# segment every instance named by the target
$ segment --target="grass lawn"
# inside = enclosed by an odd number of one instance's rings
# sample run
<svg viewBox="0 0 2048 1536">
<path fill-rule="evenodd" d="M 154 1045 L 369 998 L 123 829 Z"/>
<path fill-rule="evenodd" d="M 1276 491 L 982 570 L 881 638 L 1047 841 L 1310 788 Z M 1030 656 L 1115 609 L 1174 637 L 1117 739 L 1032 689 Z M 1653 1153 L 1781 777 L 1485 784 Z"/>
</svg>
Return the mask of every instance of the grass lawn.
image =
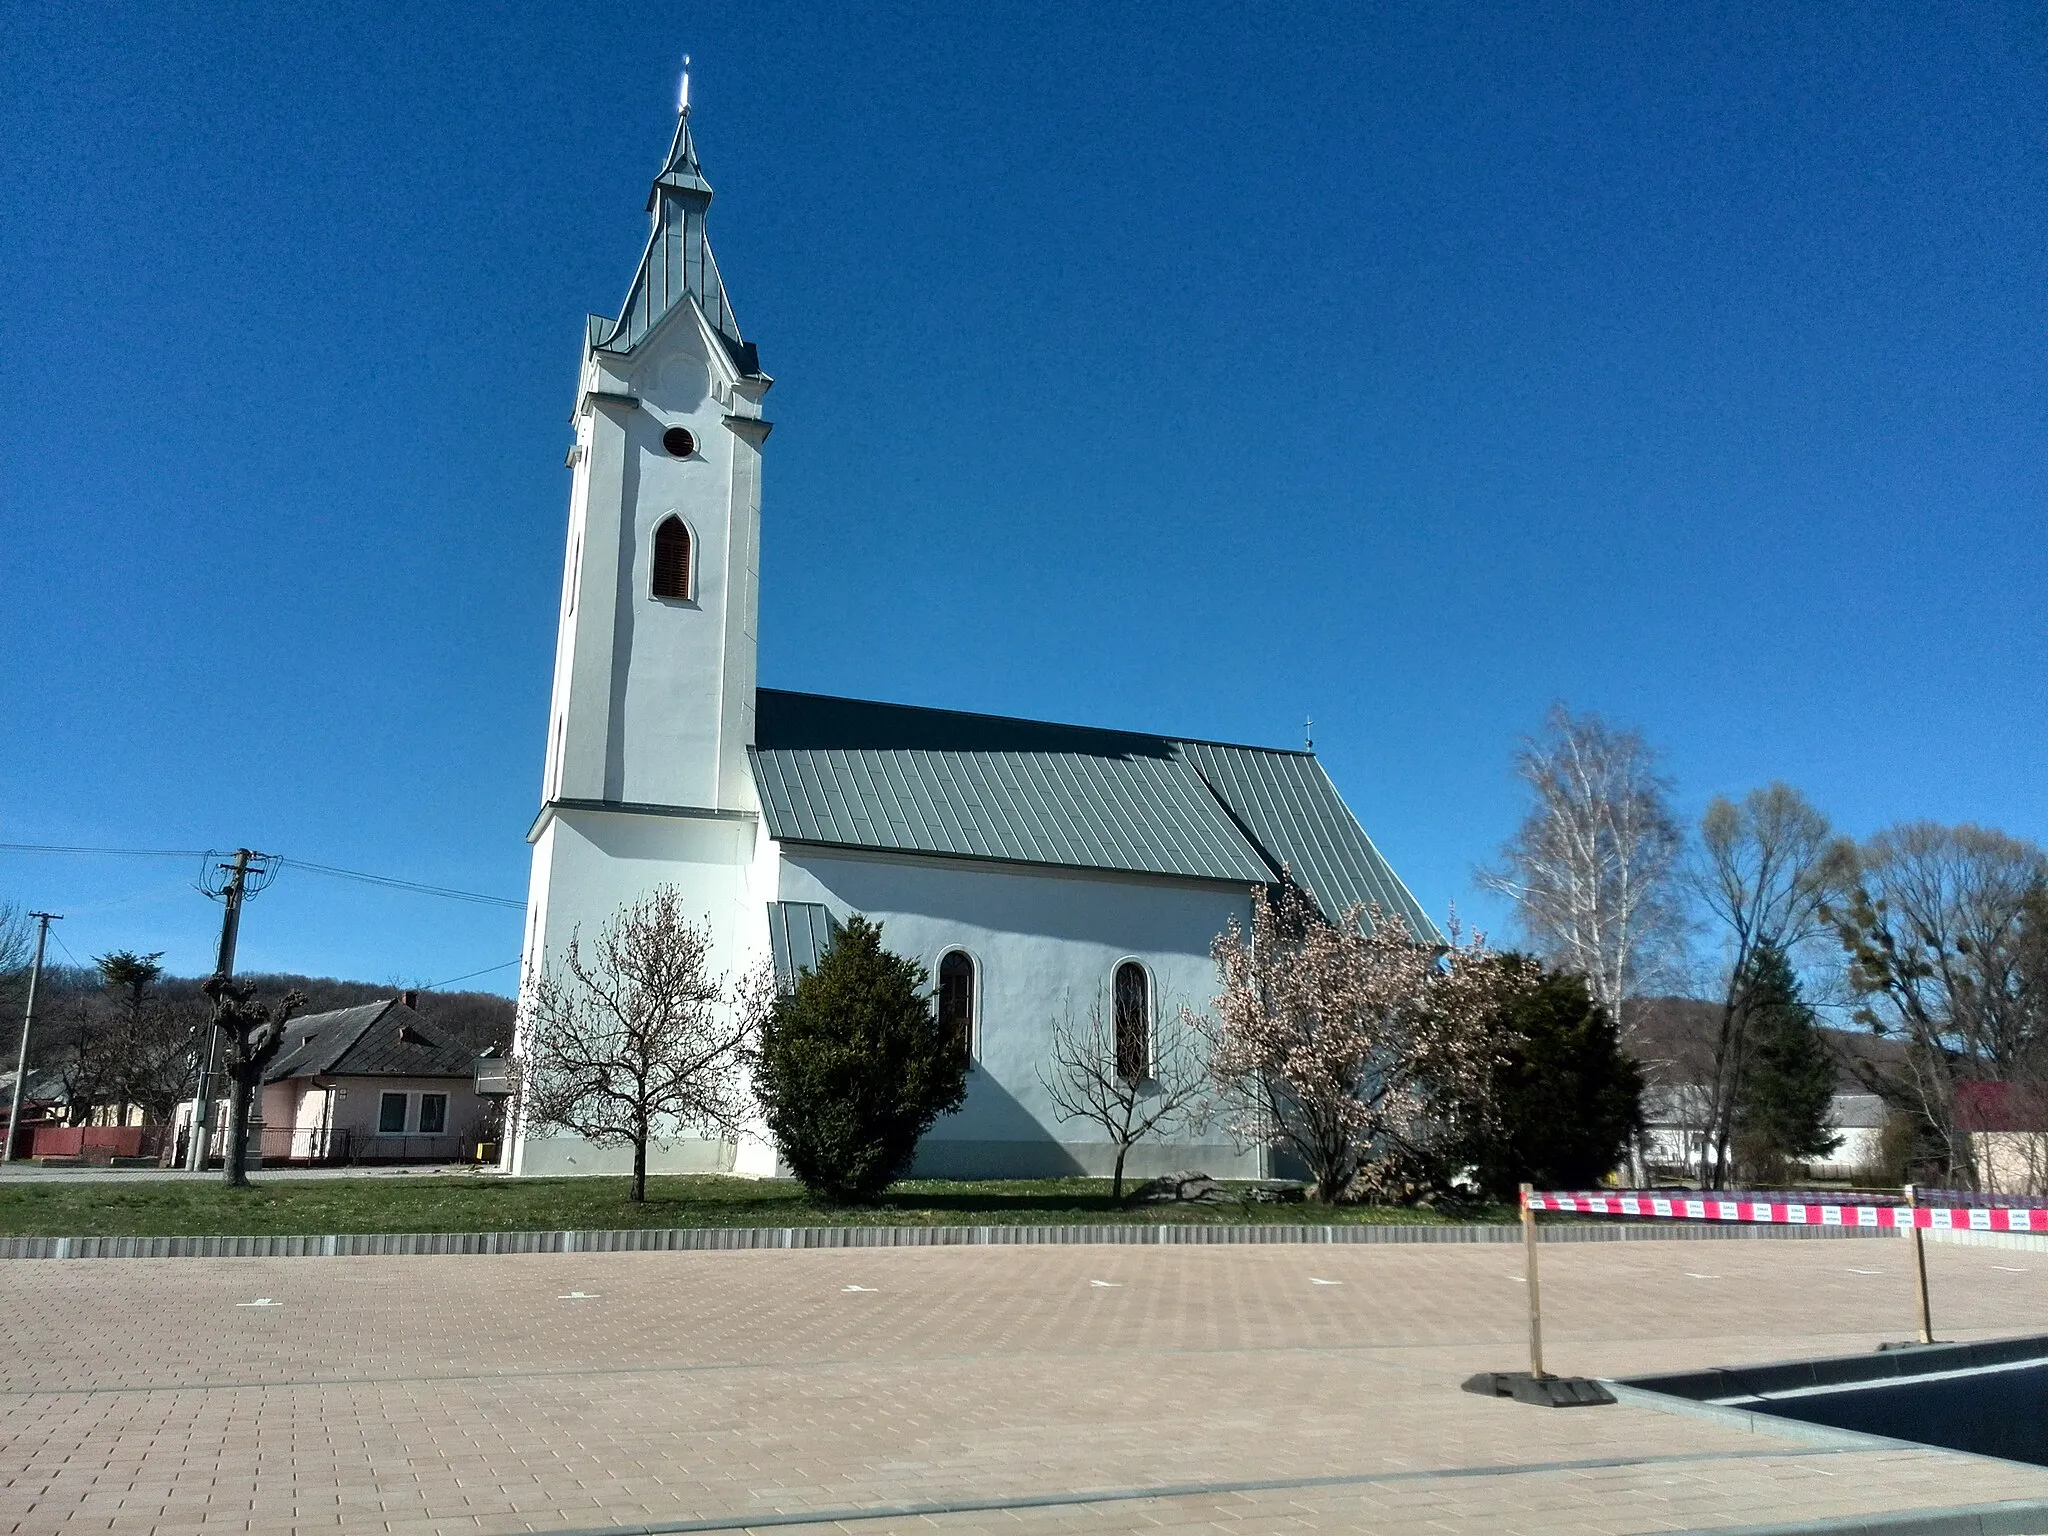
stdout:
<svg viewBox="0 0 2048 1536">
<path fill-rule="evenodd" d="M 683 1175 L 650 1178 L 646 1202 L 632 1203 L 626 1178 L 508 1179 L 485 1175 L 264 1181 L 258 1172 L 253 1188 L 239 1192 L 197 1181 L 77 1182 L 49 1179 L 0 1185 L 0 1235 L 83 1236 L 240 1235 L 839 1225 L 966 1225 L 1134 1222 L 1205 1223 L 1429 1223 L 1515 1220 L 1512 1208 L 1490 1207 L 1450 1214 L 1404 1208 L 1250 1203 L 1119 1206 L 1110 1199 L 1108 1181 L 1082 1178 L 1022 1181 L 908 1181 L 897 1184 L 875 1206 L 849 1209 L 817 1205 L 793 1181 Z"/>
</svg>

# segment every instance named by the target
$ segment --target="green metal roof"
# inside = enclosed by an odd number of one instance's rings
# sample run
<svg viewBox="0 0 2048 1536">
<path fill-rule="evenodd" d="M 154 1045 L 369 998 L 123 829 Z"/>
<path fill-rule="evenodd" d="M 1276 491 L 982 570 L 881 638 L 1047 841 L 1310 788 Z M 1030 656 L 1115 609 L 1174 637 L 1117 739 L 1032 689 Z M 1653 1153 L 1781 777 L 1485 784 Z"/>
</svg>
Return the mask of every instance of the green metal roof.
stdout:
<svg viewBox="0 0 2048 1536">
<path fill-rule="evenodd" d="M 753 767 L 768 831 L 780 841 L 1166 875 L 1247 885 L 1275 884 L 1285 868 L 1333 914 L 1359 900 L 1401 913 L 1418 937 L 1434 940 L 1437 931 L 1358 825 L 1312 754 L 1193 742 L 1153 735 L 759 689 Z"/>
<path fill-rule="evenodd" d="M 825 905 L 812 903 L 772 902 L 767 903 L 773 964 L 779 986 L 785 990 L 793 988 L 800 972 L 815 970 L 823 954 L 831 946 L 835 926 Z"/>
<path fill-rule="evenodd" d="M 1314 894 L 1325 911 L 1334 914 L 1360 902 L 1403 917 L 1416 937 L 1433 942 L 1442 938 L 1431 919 L 1378 851 L 1314 754 L 1187 741 L 1179 745 L 1216 795 L 1273 865 L 1284 865 L 1295 882 Z"/>
<path fill-rule="evenodd" d="M 706 221 L 713 190 L 702 175 L 685 110 L 680 116 L 667 159 L 650 192 L 647 206 L 653 222 L 646 248 L 617 322 L 593 319 L 591 344 L 615 351 L 629 351 L 683 299 L 694 301 L 744 374 L 759 373 L 753 346 L 744 342 L 708 240 Z"/>
</svg>

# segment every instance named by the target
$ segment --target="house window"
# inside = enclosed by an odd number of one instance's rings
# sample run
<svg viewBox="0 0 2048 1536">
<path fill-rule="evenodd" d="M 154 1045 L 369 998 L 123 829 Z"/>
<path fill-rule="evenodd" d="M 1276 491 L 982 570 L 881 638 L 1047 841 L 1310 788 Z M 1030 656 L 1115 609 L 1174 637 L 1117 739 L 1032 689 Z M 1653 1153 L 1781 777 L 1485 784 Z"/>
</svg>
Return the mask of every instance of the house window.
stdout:
<svg viewBox="0 0 2048 1536">
<path fill-rule="evenodd" d="M 952 950 L 941 959 L 938 970 L 938 1021 L 942 1030 L 957 1039 L 962 1055 L 972 1060 L 976 1006 L 976 975 L 974 960 L 962 950 Z"/>
<path fill-rule="evenodd" d="M 652 594 L 656 598 L 687 600 L 691 595 L 692 563 L 692 547 L 690 531 L 680 518 L 672 515 L 658 526 L 654 536 Z"/>
<path fill-rule="evenodd" d="M 1115 1044 L 1118 1075 L 1127 1082 L 1140 1082 L 1149 1075 L 1151 1061 L 1149 983 L 1145 968 L 1135 961 L 1125 961 L 1117 967 L 1114 977 Z"/>
<path fill-rule="evenodd" d="M 379 1134 L 402 1134 L 406 1131 L 407 1115 L 407 1095 L 402 1092 L 383 1092 L 380 1097 L 378 1128 Z"/>
<path fill-rule="evenodd" d="M 426 1093 L 421 1095 L 418 1130 L 423 1135 L 437 1135 L 445 1132 L 447 1123 L 448 1095 L 444 1093 Z"/>
</svg>

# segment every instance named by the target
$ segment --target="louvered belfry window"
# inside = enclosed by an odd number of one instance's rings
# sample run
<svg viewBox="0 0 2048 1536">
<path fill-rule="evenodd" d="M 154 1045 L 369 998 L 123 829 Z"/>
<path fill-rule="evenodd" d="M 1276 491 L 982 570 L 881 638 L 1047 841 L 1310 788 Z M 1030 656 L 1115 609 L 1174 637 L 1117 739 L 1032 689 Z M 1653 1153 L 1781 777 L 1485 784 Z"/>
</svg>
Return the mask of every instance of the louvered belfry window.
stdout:
<svg viewBox="0 0 2048 1536">
<path fill-rule="evenodd" d="M 1115 1045 L 1118 1076 L 1128 1083 L 1142 1082 L 1149 1075 L 1150 1061 L 1148 978 L 1143 966 L 1133 960 L 1118 965 L 1114 978 Z"/>
<path fill-rule="evenodd" d="M 952 950 L 939 963 L 937 1009 L 939 1025 L 944 1032 L 958 1041 L 962 1055 L 972 1060 L 975 1001 L 975 967 L 972 958 L 962 951 Z"/>
<path fill-rule="evenodd" d="M 670 516 L 658 526 L 654 539 L 652 592 L 656 598 L 688 599 L 691 595 L 692 553 L 690 532 L 679 518 Z"/>
</svg>

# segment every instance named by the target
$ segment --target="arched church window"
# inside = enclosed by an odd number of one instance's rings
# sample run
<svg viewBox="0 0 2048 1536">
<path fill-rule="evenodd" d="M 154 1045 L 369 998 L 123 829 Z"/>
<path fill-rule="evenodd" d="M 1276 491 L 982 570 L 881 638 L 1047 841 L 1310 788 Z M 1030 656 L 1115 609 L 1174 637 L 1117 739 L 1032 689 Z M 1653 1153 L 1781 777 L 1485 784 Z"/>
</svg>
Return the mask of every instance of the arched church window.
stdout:
<svg viewBox="0 0 2048 1536">
<path fill-rule="evenodd" d="M 973 959 L 963 951 L 953 949 L 943 956 L 938 967 L 937 1017 L 941 1030 L 958 1041 L 962 1055 L 972 1060 L 976 1003 L 976 968 Z"/>
<path fill-rule="evenodd" d="M 659 525 L 654 536 L 652 595 L 658 598 L 688 599 L 691 595 L 693 545 L 689 530 L 679 517 L 670 516 Z"/>
<path fill-rule="evenodd" d="M 1143 966 L 1135 961 L 1124 961 L 1115 970 L 1113 987 L 1116 1059 L 1118 1076 L 1127 1082 L 1139 1082 L 1149 1076 L 1151 1062 L 1149 979 Z"/>
</svg>

